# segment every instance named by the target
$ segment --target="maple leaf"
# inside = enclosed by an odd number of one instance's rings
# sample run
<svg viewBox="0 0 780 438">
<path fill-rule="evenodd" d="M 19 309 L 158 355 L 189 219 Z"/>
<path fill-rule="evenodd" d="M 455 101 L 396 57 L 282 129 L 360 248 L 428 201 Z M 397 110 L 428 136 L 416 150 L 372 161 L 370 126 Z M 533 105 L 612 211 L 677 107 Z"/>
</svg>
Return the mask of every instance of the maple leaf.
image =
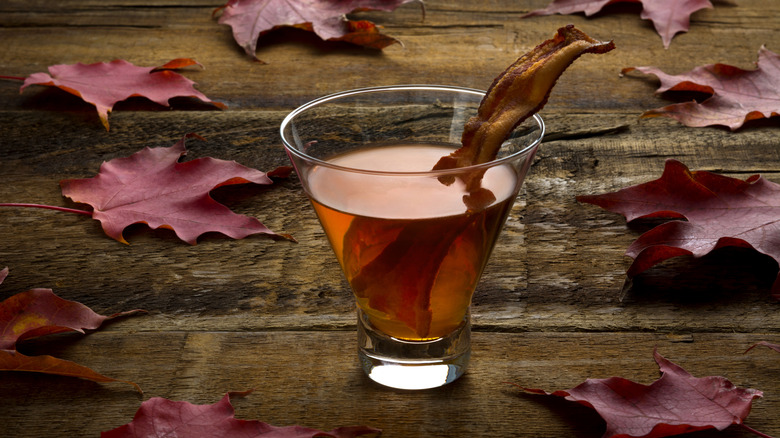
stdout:
<svg viewBox="0 0 780 438">
<path fill-rule="evenodd" d="M 0 366 L 0 370 L 36 372 L 82 378 L 98 382 L 121 382 L 131 384 L 140 392 L 140 387 L 135 383 L 111 378 L 98 373 L 87 367 L 65 360 L 46 355 L 34 356 L 27 356 L 16 351 L 18 341 L 24 340 L 51 334 L 75 331 L 81 333 L 99 328 L 105 320 L 141 312 L 137 310 L 118 313 L 108 316 L 98 314 L 80 303 L 63 299 L 54 294 L 51 289 L 33 289 L 11 296 L 0 303 Z M 0 284 L 8 274 L 8 267 L 0 271 Z"/>
<path fill-rule="evenodd" d="M 195 405 L 185 401 L 173 401 L 158 397 L 144 401 L 131 422 L 112 430 L 101 433 L 101 438 L 120 438 L 185 436 L 191 438 L 247 437 L 292 438 L 323 437 L 354 437 L 380 433 L 380 430 L 364 426 L 342 427 L 326 432 L 299 426 L 279 427 L 255 420 L 242 420 L 234 418 L 234 410 L 227 393 L 218 403 L 207 405 Z"/>
<path fill-rule="evenodd" d="M 93 208 L 92 217 L 100 222 L 107 235 L 123 243 L 127 243 L 122 234 L 124 229 L 131 224 L 143 223 L 154 229 L 159 228 L 172 229 L 181 240 L 194 245 L 201 234 L 212 231 L 219 232 L 236 240 L 257 233 L 283 237 L 293 241 L 292 236 L 276 234 L 254 218 L 235 213 L 209 196 L 209 191 L 222 186 L 247 183 L 271 184 L 272 180 L 264 172 L 246 167 L 234 161 L 226 161 L 207 157 L 184 162 L 177 161 L 186 153 L 185 144 L 186 139 L 192 137 L 202 138 L 194 134 L 188 134 L 170 148 L 146 148 L 128 157 L 119 158 L 103 163 L 97 176 L 84 179 L 70 179 L 61 181 L 62 194 L 76 202 L 90 204 Z"/>
<path fill-rule="evenodd" d="M 54 294 L 51 289 L 38 288 L 17 294 L 0 302 L 0 326 L 3 330 L 0 334 L 0 349 L 10 350 L 16 348 L 17 342 L 28 339 L 41 336 L 72 331 L 83 333 L 87 330 L 97 329 L 105 320 L 140 312 L 139 310 L 117 313 L 109 316 L 99 315 L 86 306 L 80 303 L 63 299 Z"/>
<path fill-rule="evenodd" d="M 373 23 L 364 20 L 358 21 L 348 20 L 345 15 L 351 12 L 373 10 L 391 12 L 399 6 L 417 0 L 344 0 L 338 1 L 316 0 L 231 0 L 213 12 L 223 11 L 217 23 L 228 25 L 232 28 L 234 39 L 252 58 L 257 59 L 255 55 L 258 40 L 261 35 L 280 27 L 293 27 L 313 32 L 326 41 L 343 41 L 374 49 L 381 49 L 399 41 L 394 38 L 382 34 Z"/>
<path fill-rule="evenodd" d="M 662 218 L 675 219 L 657 226 L 641 235 L 627 250 L 625 254 L 635 259 L 626 273 L 632 277 L 667 259 L 680 255 L 702 256 L 717 248 L 728 246 L 752 248 L 780 262 L 780 186 L 757 175 L 741 180 L 704 171 L 691 171 L 682 163 L 671 159 L 666 162 L 661 178 L 611 193 L 577 197 L 578 201 L 594 204 L 613 212 L 622 214 L 630 221 L 641 218 Z M 780 275 L 772 286 L 772 295 L 780 300 Z"/>
<path fill-rule="evenodd" d="M 143 96 L 154 102 L 164 106 L 169 106 L 169 99 L 176 97 L 193 97 L 214 105 L 219 108 L 226 108 L 225 104 L 212 101 L 193 87 L 194 82 L 171 70 L 198 64 L 194 60 L 187 58 L 179 58 L 157 67 L 144 67 L 136 66 L 124 60 L 115 60 L 109 63 L 55 65 L 48 67 L 48 72 L 34 73 L 25 79 L 20 91 L 31 85 L 54 86 L 77 96 L 96 107 L 102 124 L 109 130 L 108 115 L 116 103 L 134 96 Z"/>
<path fill-rule="evenodd" d="M 713 7 L 709 0 L 555 0 L 545 8 L 532 11 L 523 17 L 527 17 L 540 15 L 569 14 L 580 12 L 584 12 L 586 16 L 590 16 L 602 10 L 607 5 L 617 3 L 641 3 L 643 8 L 640 17 L 644 19 L 651 20 L 657 32 L 661 36 L 664 47 L 668 48 L 674 36 L 678 33 L 688 31 L 690 24 L 690 15 L 701 9 Z"/>
<path fill-rule="evenodd" d="M 762 391 L 737 387 L 725 378 L 714 376 L 696 378 L 681 367 L 673 363 L 654 351 L 654 358 L 662 374 L 660 378 L 648 386 L 618 377 L 603 379 L 589 379 L 574 388 L 550 393 L 539 389 L 519 387 L 530 393 L 558 396 L 594 409 L 608 424 L 603 438 L 619 436 L 657 438 L 710 429 L 723 430 L 732 425 L 739 425 L 753 431 L 742 423 L 750 411 L 753 400 L 763 396 Z"/>
<path fill-rule="evenodd" d="M 654 66 L 623 68 L 623 74 L 635 70 L 656 76 L 661 80 L 661 85 L 656 92 L 660 94 L 669 91 L 691 91 L 710 94 L 709 98 L 700 103 L 693 101 L 675 104 L 645 112 L 642 117 L 666 116 L 675 119 L 688 126 L 695 127 L 714 125 L 726 125 L 733 131 L 741 127 L 747 121 L 780 115 L 780 90 L 777 85 L 780 80 L 780 56 L 762 46 L 759 50 L 756 70 L 744 70 L 734 66 L 722 64 L 714 64 L 697 67 L 690 71 L 679 75 L 669 75 Z"/>
</svg>

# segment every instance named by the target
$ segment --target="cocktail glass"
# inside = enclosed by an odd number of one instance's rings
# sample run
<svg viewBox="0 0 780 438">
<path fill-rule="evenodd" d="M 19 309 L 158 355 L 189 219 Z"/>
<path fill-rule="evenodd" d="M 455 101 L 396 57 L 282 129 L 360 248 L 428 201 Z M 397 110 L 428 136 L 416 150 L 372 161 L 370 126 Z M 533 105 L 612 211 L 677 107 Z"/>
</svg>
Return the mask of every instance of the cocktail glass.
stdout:
<svg viewBox="0 0 780 438">
<path fill-rule="evenodd" d="M 291 112 L 281 124 L 282 141 L 357 300 L 358 353 L 363 369 L 372 380 L 393 388 L 426 389 L 452 382 L 464 373 L 470 357 L 470 303 L 475 289 L 544 134 L 543 120 L 536 115 L 517 127 L 492 162 L 463 168 L 431 171 L 437 160 L 460 146 L 463 125 L 475 112 L 485 92 L 472 89 L 433 85 L 404 85 L 358 89 L 332 94 L 307 103 Z M 479 190 L 467 189 L 464 181 L 477 177 Z"/>
</svg>

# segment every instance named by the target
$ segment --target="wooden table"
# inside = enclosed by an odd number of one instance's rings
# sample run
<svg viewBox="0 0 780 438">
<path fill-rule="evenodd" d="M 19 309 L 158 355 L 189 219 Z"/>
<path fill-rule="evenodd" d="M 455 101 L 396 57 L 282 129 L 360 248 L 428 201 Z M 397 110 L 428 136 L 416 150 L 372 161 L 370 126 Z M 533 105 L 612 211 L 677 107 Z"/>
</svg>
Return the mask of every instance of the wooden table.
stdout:
<svg viewBox="0 0 780 438">
<path fill-rule="evenodd" d="M 695 170 L 709 170 L 743 178 L 755 172 L 780 183 L 780 127 L 775 118 L 732 132 L 720 127 L 689 128 L 669 119 L 638 119 L 642 111 L 671 103 L 654 93 L 658 81 L 646 75 L 618 75 L 624 66 L 656 65 L 673 74 L 716 61 L 752 69 L 761 45 L 780 51 L 780 3 L 766 0 L 715 1 L 715 8 L 694 13 L 690 32 L 678 35 L 666 50 L 649 22 L 639 19 L 639 5 L 613 6 L 604 14 L 520 18 L 525 12 L 546 6 L 548 0 L 426 1 L 424 20 L 419 5 L 407 4 L 392 13 L 362 13 L 404 43 L 380 52 L 324 41 L 298 30 L 281 30 L 261 38 L 257 54 L 266 64 L 252 61 L 233 40 L 230 29 L 210 17 L 218 2 L 202 0 L 71 0 L 4 0 L 0 5 L 0 75 L 27 76 L 53 65 L 123 60 L 149 67 L 180 57 L 193 57 L 206 68 L 182 71 L 208 96 L 229 106 L 224 112 L 188 99 L 174 99 L 172 111 L 138 98 L 116 105 L 106 132 L 92 107 L 59 90 L 32 86 L 20 94 L 18 81 L 0 80 L 0 201 L 79 207 L 61 196 L 59 180 L 95 176 L 102 161 L 130 155 L 144 147 L 168 147 L 192 131 L 208 141 L 188 141 L 188 159 L 212 156 L 267 171 L 287 163 L 277 131 L 282 118 L 297 105 L 331 92 L 372 85 L 430 83 L 486 88 L 499 71 L 562 26 L 571 22 L 598 39 L 614 39 L 618 49 L 607 55 L 582 57 L 562 77 L 543 112 L 549 132 L 473 300 L 473 357 L 470 371 L 456 383 L 434 390 L 403 392 L 381 388 L 364 377 L 356 361 L 354 301 L 295 175 L 272 185 L 220 190 L 214 196 L 237 212 L 256 217 L 273 230 L 294 235 L 298 244 L 256 236 L 237 241 L 218 235 L 204 235 L 194 247 L 180 241 L 169 231 L 133 226 L 126 231 L 129 247 L 106 237 L 98 223 L 84 216 L 38 209 L 0 208 L 0 267 L 9 266 L 10 274 L 0 288 L 0 299 L 33 288 L 50 288 L 61 297 L 82 302 L 103 315 L 142 307 L 148 314 L 119 319 L 86 336 L 57 336 L 20 345 L 24 354 L 48 354 L 78 362 L 108 376 L 138 383 L 145 390 L 142 397 L 128 385 L 28 373 L 0 372 L 0 437 L 93 436 L 129 422 L 144 399 L 161 397 L 201 404 L 217 402 L 227 391 L 255 390 L 234 402 L 237 418 L 262 420 L 278 426 L 298 424 L 325 430 L 344 425 L 364 424 L 383 429 L 385 437 L 422 436 L 601 436 L 605 423 L 593 412 L 570 402 L 523 394 L 506 382 L 550 390 L 572 388 L 586 379 L 620 376 L 648 384 L 658 377 L 653 348 L 696 376 L 721 375 L 738 385 L 763 390 L 746 423 L 768 434 L 780 436 L 780 355 L 766 348 L 742 353 L 756 341 L 780 342 L 780 305 L 768 293 L 779 266 L 771 259 L 750 251 L 724 250 L 702 260 L 673 259 L 637 277 L 629 291 L 622 291 L 629 260 L 623 252 L 644 229 L 626 225 L 623 217 L 574 200 L 576 195 L 602 193 L 659 177 L 667 158 L 676 158 Z M 700 437 L 753 437 L 734 426 L 723 433 L 703 432 Z"/>
</svg>

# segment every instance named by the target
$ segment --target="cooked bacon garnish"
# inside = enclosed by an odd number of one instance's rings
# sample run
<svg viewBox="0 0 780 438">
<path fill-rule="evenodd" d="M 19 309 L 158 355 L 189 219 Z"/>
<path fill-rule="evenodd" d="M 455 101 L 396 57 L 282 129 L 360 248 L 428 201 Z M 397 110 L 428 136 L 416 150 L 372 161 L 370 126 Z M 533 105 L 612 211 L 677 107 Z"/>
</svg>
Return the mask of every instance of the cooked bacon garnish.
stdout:
<svg viewBox="0 0 780 438">
<path fill-rule="evenodd" d="M 462 146 L 451 154 L 440 159 L 432 170 L 440 170 L 458 168 L 488 162 L 495 159 L 501 145 L 518 125 L 545 105 L 553 87 L 560 76 L 572 62 L 585 53 L 606 53 L 615 48 L 613 41 L 605 42 L 595 40 L 573 26 L 569 25 L 558 30 L 556 35 L 522 56 L 496 78 L 489 88 L 478 109 L 478 113 L 466 122 L 462 136 Z M 481 199 L 473 206 L 469 206 L 469 202 L 465 200 L 470 209 L 485 202 L 485 189 L 480 187 L 481 172 L 463 177 L 468 191 Z M 451 184 L 454 179 L 442 179 L 443 184 Z"/>
</svg>

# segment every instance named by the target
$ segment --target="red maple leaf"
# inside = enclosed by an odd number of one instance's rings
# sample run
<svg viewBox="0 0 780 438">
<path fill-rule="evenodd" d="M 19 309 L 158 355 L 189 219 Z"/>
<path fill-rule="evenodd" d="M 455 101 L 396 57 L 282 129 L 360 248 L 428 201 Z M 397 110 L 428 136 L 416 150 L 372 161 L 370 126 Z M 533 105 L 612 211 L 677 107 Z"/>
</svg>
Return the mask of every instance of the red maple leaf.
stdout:
<svg viewBox="0 0 780 438">
<path fill-rule="evenodd" d="M 31 85 L 39 85 L 54 86 L 80 97 L 96 107 L 101 121 L 107 130 L 109 129 L 108 115 L 116 103 L 134 96 L 143 96 L 160 105 L 169 106 L 169 99 L 176 97 L 193 97 L 221 108 L 227 108 L 224 104 L 212 101 L 193 87 L 194 82 L 171 70 L 178 69 L 197 64 L 193 59 L 179 58 L 158 67 L 140 67 L 123 60 L 115 60 L 109 63 L 54 65 L 48 68 L 49 73 L 34 73 L 25 79 L 20 91 Z"/>
<path fill-rule="evenodd" d="M 381 49 L 399 41 L 394 38 L 382 34 L 373 23 L 364 20 L 358 21 L 348 20 L 345 15 L 357 11 L 375 10 L 390 12 L 402 4 L 411 2 L 416 0 L 347 0 L 337 1 L 315 0 L 231 0 L 213 12 L 223 11 L 217 22 L 231 26 L 235 40 L 245 51 L 250 56 L 257 60 L 255 53 L 259 37 L 267 32 L 280 27 L 293 27 L 312 31 L 324 40 L 348 42 L 370 48 Z"/>
<path fill-rule="evenodd" d="M 662 82 L 656 93 L 663 93 L 669 91 L 690 91 L 711 94 L 709 98 L 700 103 L 693 101 L 675 104 L 645 112 L 642 117 L 666 116 L 675 119 L 688 126 L 697 127 L 713 125 L 726 125 L 732 130 L 740 128 L 747 121 L 780 115 L 780 56 L 762 46 L 759 50 L 756 70 L 744 70 L 730 65 L 714 64 L 697 67 L 690 71 L 679 75 L 669 75 L 654 67 L 631 67 L 623 69 L 623 74 L 634 70 L 657 76 Z"/>
<path fill-rule="evenodd" d="M 634 259 L 627 273 L 631 278 L 662 261 L 680 255 L 702 256 L 717 248 L 728 246 L 752 248 L 780 262 L 780 186 L 755 174 L 744 181 L 703 171 L 691 171 L 683 164 L 674 160 L 667 160 L 663 174 L 659 179 L 633 186 L 611 193 L 577 197 L 577 201 L 590 203 L 625 216 L 628 221 L 643 218 L 661 218 L 676 219 L 657 226 L 641 235 L 627 250 L 626 254 Z M 780 275 L 772 286 L 772 294 L 780 300 Z"/>
<path fill-rule="evenodd" d="M 112 430 L 101 433 L 101 438 L 120 438 L 181 436 L 190 438 L 249 437 L 287 438 L 340 437 L 347 438 L 380 433 L 380 430 L 364 426 L 342 427 L 326 432 L 299 426 L 279 427 L 255 420 L 242 420 L 234 418 L 234 412 L 228 393 L 218 403 L 207 405 L 195 405 L 185 401 L 174 401 L 157 397 L 144 401 L 131 422 Z"/>
<path fill-rule="evenodd" d="M 586 16 L 590 16 L 602 10 L 605 6 L 615 3 L 641 3 L 643 7 L 640 17 L 652 21 L 657 32 L 661 37 L 665 48 L 668 48 L 673 38 L 677 33 L 688 31 L 690 24 L 690 15 L 701 9 L 713 7 L 709 0 L 555 0 L 545 8 L 528 13 L 524 17 L 540 15 L 565 14 L 584 12 Z"/>
<path fill-rule="evenodd" d="M 62 194 L 76 202 L 90 204 L 93 208 L 92 217 L 100 221 L 106 234 L 120 242 L 127 243 L 122 234 L 123 230 L 131 224 L 143 223 L 154 229 L 159 228 L 172 229 L 179 238 L 190 244 L 196 244 L 198 236 L 209 231 L 219 232 L 235 239 L 258 233 L 293 239 L 287 235 L 277 235 L 254 218 L 237 214 L 210 197 L 209 192 L 218 187 L 242 183 L 271 184 L 272 180 L 264 172 L 246 167 L 233 161 L 226 161 L 207 157 L 184 162 L 177 162 L 185 153 L 185 139 L 198 135 L 189 134 L 171 147 L 163 148 L 146 148 L 128 157 L 119 158 L 103 163 L 97 176 L 85 179 L 70 179 L 61 181 Z"/>
<path fill-rule="evenodd" d="M 110 382 L 117 381 L 132 384 L 140 393 L 140 387 L 134 383 L 115 379 L 102 375 L 87 367 L 69 361 L 46 355 L 28 356 L 17 352 L 17 343 L 24 340 L 56 333 L 71 332 L 84 333 L 84 330 L 96 330 L 106 320 L 139 312 L 139 310 L 118 313 L 108 316 L 98 314 L 80 303 L 63 299 L 54 294 L 51 289 L 33 289 L 12 296 L 0 303 L 0 366 L 0 370 L 36 372 L 82 378 L 98 382 Z M 8 274 L 8 267 L 0 271 L 0 284 Z"/>
<path fill-rule="evenodd" d="M 750 411 L 753 399 L 763 396 L 760 390 L 739 388 L 723 377 L 712 376 L 701 378 L 694 377 L 681 367 L 673 363 L 654 351 L 654 357 L 662 376 L 650 385 L 644 385 L 619 377 L 603 379 L 589 379 L 574 388 L 549 393 L 540 389 L 520 388 L 531 393 L 558 396 L 594 409 L 608 423 L 603 438 L 619 436 L 657 438 L 710 429 L 722 430 L 732 425 L 738 425 L 753 430 L 743 424 Z"/>
</svg>

